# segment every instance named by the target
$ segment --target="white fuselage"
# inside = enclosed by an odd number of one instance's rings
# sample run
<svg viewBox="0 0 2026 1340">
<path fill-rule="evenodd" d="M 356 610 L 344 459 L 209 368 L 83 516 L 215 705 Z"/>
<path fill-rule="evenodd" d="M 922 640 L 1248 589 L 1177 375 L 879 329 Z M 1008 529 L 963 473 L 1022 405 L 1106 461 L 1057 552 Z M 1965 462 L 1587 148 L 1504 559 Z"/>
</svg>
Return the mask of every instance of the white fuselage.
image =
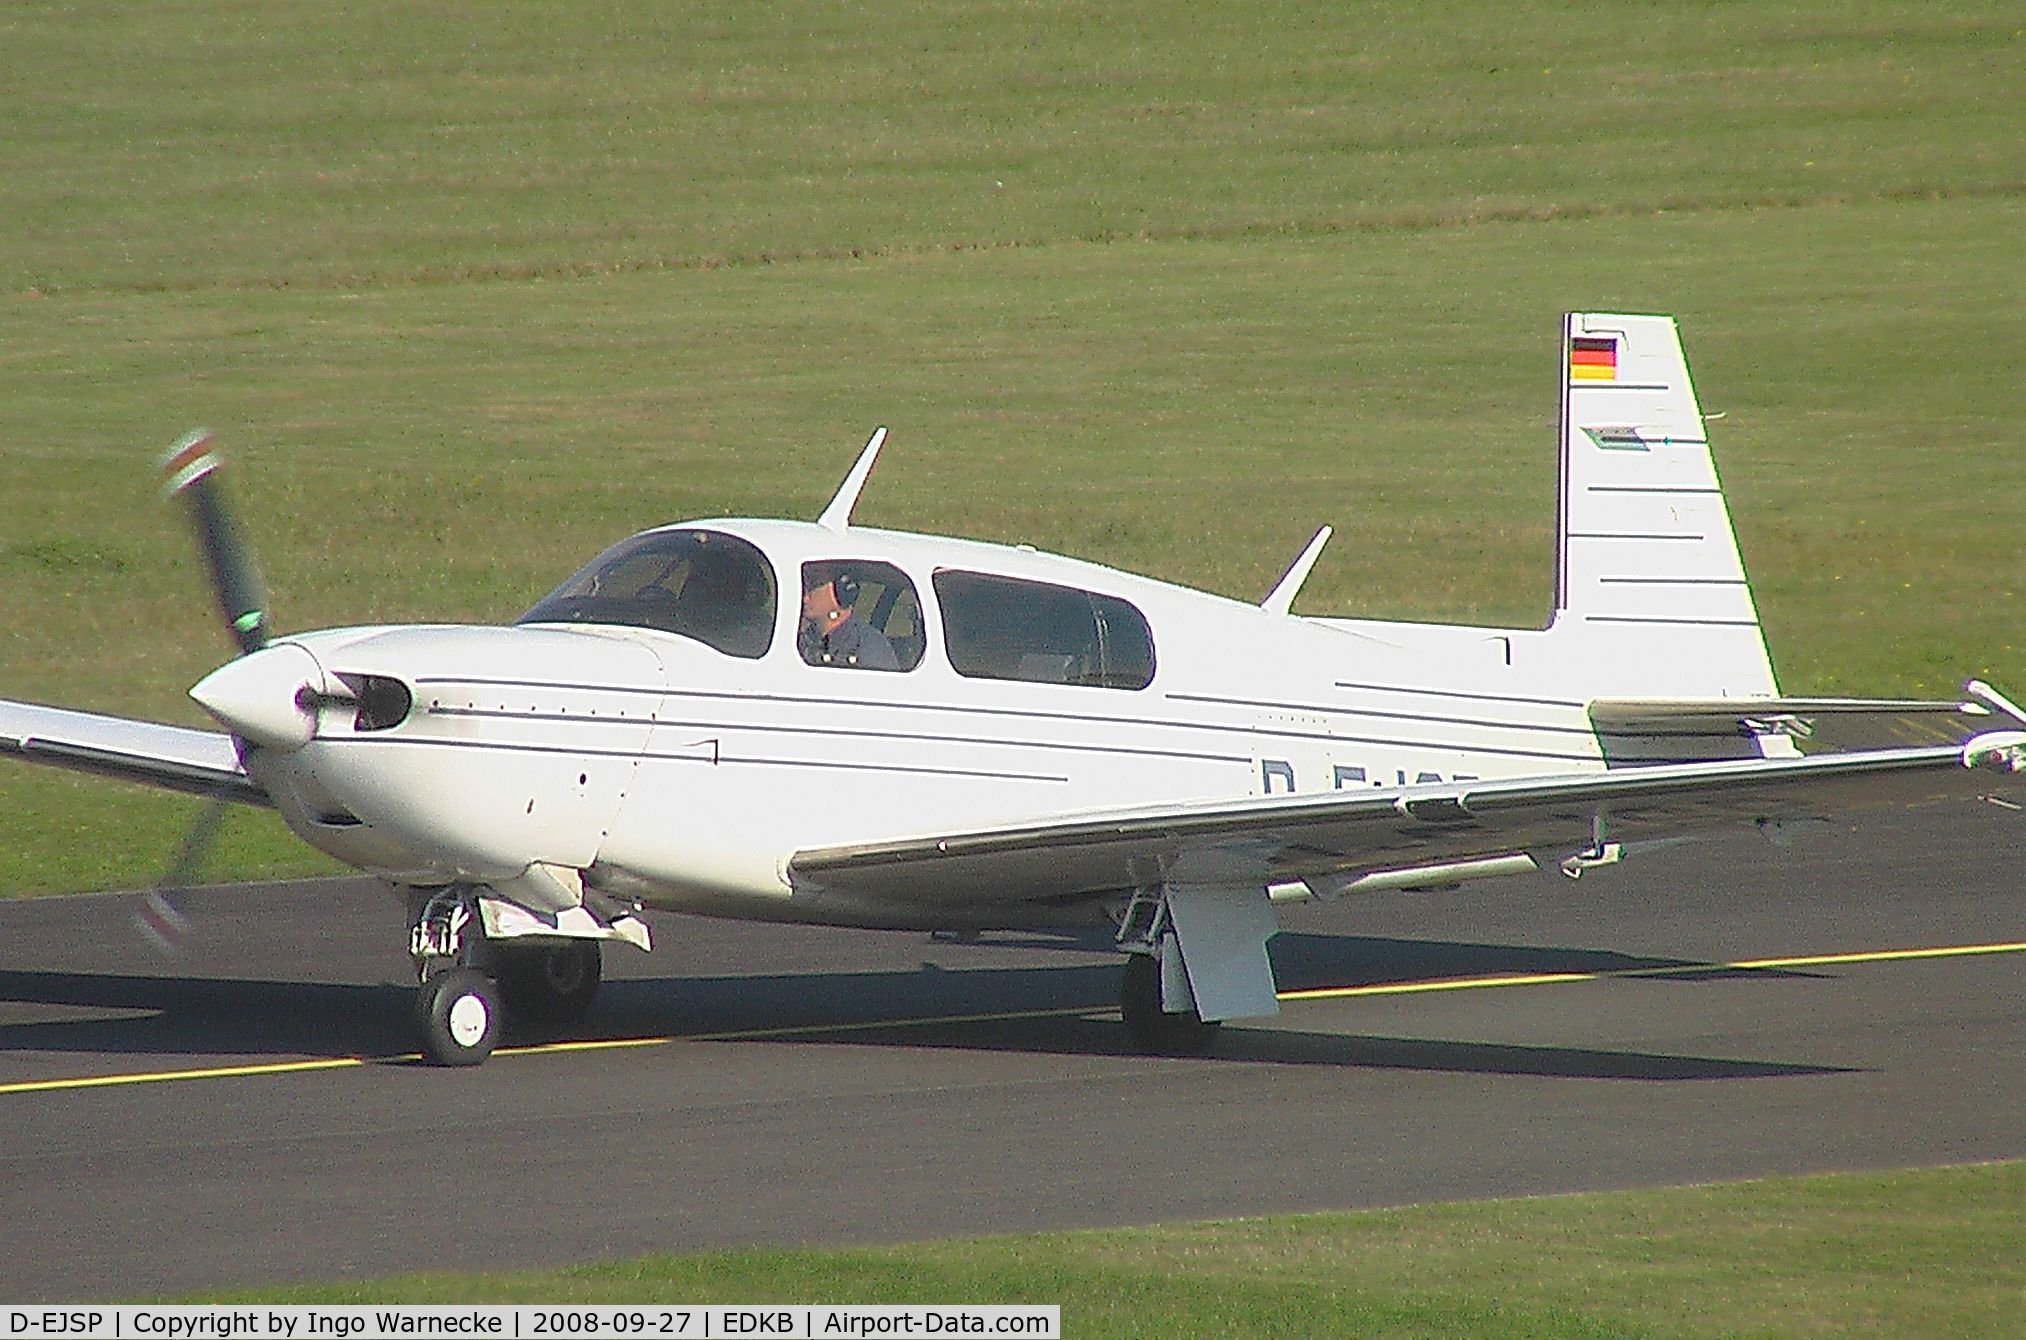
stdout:
<svg viewBox="0 0 2026 1340">
<path fill-rule="evenodd" d="M 247 768 L 275 795 L 289 826 L 322 851 L 403 884 L 507 883 L 534 864 L 583 872 L 586 884 L 655 906 L 742 916 L 879 922 L 877 910 L 797 904 L 785 861 L 798 848 L 1024 822 L 1137 799 L 1157 803 L 1601 769 L 1604 763 L 1566 659 L 1544 633 L 1305 619 L 1023 548 L 781 522 L 718 522 L 692 528 L 739 535 L 763 551 L 789 594 L 800 564 L 827 559 L 888 565 L 909 577 L 920 597 L 921 661 L 902 673 L 806 663 L 796 644 L 800 611 L 788 593 L 774 603 L 772 645 L 759 657 L 729 656 L 689 636 L 618 625 L 425 626 L 336 630 L 287 640 L 313 655 L 334 691 L 340 675 L 392 676 L 411 687 L 414 709 L 393 729 L 356 731 L 344 703 L 326 704 L 301 749 L 248 751 Z M 950 569 L 1025 579 L 1129 601 L 1152 631 L 1153 674 L 1137 689 L 960 675 L 947 654 L 935 576 Z"/>
<path fill-rule="evenodd" d="M 1758 755 L 1783 745 L 1662 730 L 1637 739 L 1592 730 L 1594 701 L 1772 699 L 1778 690 L 1673 320 L 1641 315 L 1573 314 L 1565 319 L 1554 613 L 1546 629 L 1526 631 L 1294 617 L 1286 612 L 1314 546 L 1260 607 L 1029 549 L 852 527 L 848 514 L 885 433 L 877 433 L 818 522 L 718 521 L 663 528 L 621 541 L 511 626 L 341 630 L 287 639 L 222 669 L 192 692 L 250 748 L 245 766 L 313 845 L 402 884 L 486 883 L 540 907 L 598 890 L 656 905 L 747 916 L 881 923 L 890 913 L 795 884 L 788 860 L 797 851 L 1013 827 L 1085 811 L 1327 791 L 1596 772 L 1610 765 Z M 830 627 L 842 607 L 863 618 Z"/>
</svg>

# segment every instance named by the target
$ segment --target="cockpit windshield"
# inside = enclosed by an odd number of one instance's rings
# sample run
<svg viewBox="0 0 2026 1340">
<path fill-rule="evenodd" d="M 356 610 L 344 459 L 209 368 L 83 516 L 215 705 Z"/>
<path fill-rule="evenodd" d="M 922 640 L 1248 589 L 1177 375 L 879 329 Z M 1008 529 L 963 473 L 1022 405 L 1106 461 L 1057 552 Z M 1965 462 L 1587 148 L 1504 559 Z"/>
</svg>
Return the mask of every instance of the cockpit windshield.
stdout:
<svg viewBox="0 0 2026 1340">
<path fill-rule="evenodd" d="M 584 623 L 628 625 L 655 629 L 694 638 L 725 654 L 754 660 L 764 655 L 771 644 L 775 625 L 776 583 L 772 567 L 758 548 L 743 539 L 715 531 L 682 529 L 639 534 L 612 547 L 524 614 L 517 623 Z"/>
</svg>

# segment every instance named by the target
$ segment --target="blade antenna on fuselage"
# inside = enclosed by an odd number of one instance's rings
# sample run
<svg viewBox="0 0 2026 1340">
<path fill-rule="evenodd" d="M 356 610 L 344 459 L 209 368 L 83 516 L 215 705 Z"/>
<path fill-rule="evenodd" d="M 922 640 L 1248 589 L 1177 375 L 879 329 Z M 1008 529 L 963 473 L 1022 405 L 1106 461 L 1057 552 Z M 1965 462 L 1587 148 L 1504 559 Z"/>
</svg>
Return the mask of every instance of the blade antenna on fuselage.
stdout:
<svg viewBox="0 0 2026 1340">
<path fill-rule="evenodd" d="M 887 435 L 887 427 L 881 426 L 876 429 L 837 492 L 819 516 L 817 524 L 834 531 L 841 531 L 848 527 L 850 514 L 864 486 L 879 451 Z"/>
<path fill-rule="evenodd" d="M 1290 614 L 1292 603 L 1318 559 L 1323 548 L 1333 533 L 1333 527 L 1324 524 L 1315 534 L 1305 549 L 1261 603 L 1261 607 L 1269 612 L 1283 615 Z"/>
</svg>

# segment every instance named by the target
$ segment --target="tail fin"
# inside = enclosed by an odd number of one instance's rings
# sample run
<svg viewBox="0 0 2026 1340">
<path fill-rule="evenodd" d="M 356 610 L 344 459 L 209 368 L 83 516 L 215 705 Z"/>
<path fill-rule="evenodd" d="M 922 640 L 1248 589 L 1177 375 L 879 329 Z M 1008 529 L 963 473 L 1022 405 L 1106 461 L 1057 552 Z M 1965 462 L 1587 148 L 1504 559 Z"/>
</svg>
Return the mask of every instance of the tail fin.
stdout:
<svg viewBox="0 0 2026 1340">
<path fill-rule="evenodd" d="M 1732 697 L 1777 694 L 1773 672 L 1673 317 L 1572 313 L 1565 317 L 1562 356 L 1561 457 L 1554 634 L 1568 638 L 1590 673 L 1593 697 L 1634 690 L 1639 696 Z"/>
</svg>

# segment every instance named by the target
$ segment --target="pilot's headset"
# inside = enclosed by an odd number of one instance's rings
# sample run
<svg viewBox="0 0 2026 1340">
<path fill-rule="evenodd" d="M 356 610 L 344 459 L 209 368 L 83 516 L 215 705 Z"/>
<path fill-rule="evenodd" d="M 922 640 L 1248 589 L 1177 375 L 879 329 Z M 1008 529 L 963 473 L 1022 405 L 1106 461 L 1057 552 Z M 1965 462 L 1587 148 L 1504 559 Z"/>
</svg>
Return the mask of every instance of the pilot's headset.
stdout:
<svg viewBox="0 0 2026 1340">
<path fill-rule="evenodd" d="M 854 609 L 860 590 L 860 582 L 848 571 L 837 571 L 830 580 L 836 603 L 846 609 Z"/>
</svg>

